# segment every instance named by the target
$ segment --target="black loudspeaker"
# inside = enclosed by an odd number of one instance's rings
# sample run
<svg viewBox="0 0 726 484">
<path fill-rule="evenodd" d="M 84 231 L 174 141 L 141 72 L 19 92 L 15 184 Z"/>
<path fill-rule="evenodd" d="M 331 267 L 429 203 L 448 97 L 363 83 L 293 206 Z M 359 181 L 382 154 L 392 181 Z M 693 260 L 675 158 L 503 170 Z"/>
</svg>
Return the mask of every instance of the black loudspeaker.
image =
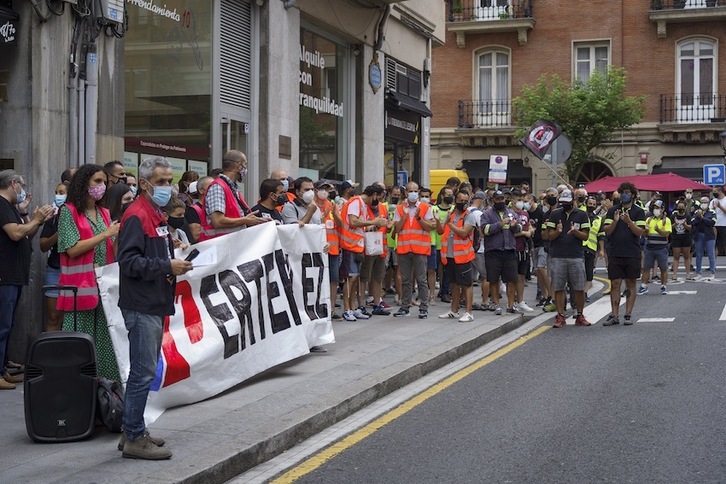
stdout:
<svg viewBox="0 0 726 484">
<path fill-rule="evenodd" d="M 31 343 L 26 362 L 24 385 L 24 403 L 26 428 L 29 436 L 36 442 L 67 442 L 85 439 L 93 433 L 95 424 L 97 380 L 96 353 L 93 337 L 85 333 L 60 331 L 42 334 Z"/>
</svg>

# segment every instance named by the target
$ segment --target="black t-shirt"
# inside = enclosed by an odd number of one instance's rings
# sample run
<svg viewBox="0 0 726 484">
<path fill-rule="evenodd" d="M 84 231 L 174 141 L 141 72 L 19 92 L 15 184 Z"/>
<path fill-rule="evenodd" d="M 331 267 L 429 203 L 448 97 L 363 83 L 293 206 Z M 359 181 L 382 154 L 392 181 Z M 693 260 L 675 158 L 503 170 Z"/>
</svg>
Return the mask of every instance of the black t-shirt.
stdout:
<svg viewBox="0 0 726 484">
<path fill-rule="evenodd" d="M 201 221 L 197 212 L 192 206 L 187 206 L 185 210 L 185 216 L 184 216 L 187 224 L 201 224 Z"/>
<path fill-rule="evenodd" d="M 619 220 L 614 230 L 608 238 L 609 242 L 609 251 L 608 255 L 612 257 L 619 257 L 632 258 L 641 256 L 641 251 L 640 238 L 634 235 L 628 225 Z M 645 212 L 638 206 L 634 204 L 629 208 L 623 208 L 619 206 L 610 208 L 607 213 L 602 227 L 606 227 L 613 223 L 616 210 L 626 211 L 629 215 L 632 221 L 640 228 L 645 228 L 645 221 L 646 219 Z"/>
<path fill-rule="evenodd" d="M 251 212 L 259 211 L 258 216 L 265 218 L 270 218 L 275 221 L 276 224 L 283 224 L 283 220 L 281 215 L 279 211 L 275 208 L 269 209 L 260 204 L 258 204 L 251 208 Z"/>
<path fill-rule="evenodd" d="M 31 254 L 31 242 L 26 236 L 18 241 L 13 241 L 7 234 L 4 229 L 0 229 L 0 261 L 0 284 L 7 285 L 27 285 L 29 281 L 30 264 Z M 4 227 L 6 224 L 13 223 L 23 224 L 23 222 L 17 210 L 4 197 L 0 196 L 0 227 Z"/>
<path fill-rule="evenodd" d="M 683 215 L 679 215 L 678 212 L 674 212 L 671 217 L 672 219 L 672 229 L 671 238 L 688 239 L 691 235 L 691 231 L 686 229 L 685 225 L 689 223 L 689 218 L 686 211 Z"/>
<path fill-rule="evenodd" d="M 58 213 L 50 220 L 44 224 L 40 237 L 43 238 L 48 238 L 57 233 L 58 227 Z M 47 265 L 52 268 L 59 269 L 60 267 L 60 257 L 57 248 L 57 242 L 50 248 L 47 261 Z"/>
<path fill-rule="evenodd" d="M 535 229 L 532 239 L 533 243 L 535 247 L 539 247 L 543 245 L 542 234 L 542 226 L 546 221 L 544 212 L 541 205 L 538 204 L 536 209 L 529 213 L 530 224 L 531 223 Z"/>
<path fill-rule="evenodd" d="M 556 229 L 559 222 L 562 222 L 562 231 L 556 239 L 552 240 L 549 253 L 551 257 L 560 258 L 580 258 L 584 257 L 583 241 L 572 234 L 567 234 L 571 228 L 582 231 L 588 230 L 590 225 L 590 220 L 585 211 L 575 208 L 568 214 L 564 209 L 560 208 L 551 212 L 550 216 L 547 223 L 548 228 Z"/>
</svg>

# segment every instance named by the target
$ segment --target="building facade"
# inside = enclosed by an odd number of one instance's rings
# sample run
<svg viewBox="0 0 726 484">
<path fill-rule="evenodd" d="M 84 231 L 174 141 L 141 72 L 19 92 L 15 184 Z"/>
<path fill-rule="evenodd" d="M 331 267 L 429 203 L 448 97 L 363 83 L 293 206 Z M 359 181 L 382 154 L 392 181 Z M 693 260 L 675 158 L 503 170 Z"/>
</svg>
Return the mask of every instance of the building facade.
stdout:
<svg viewBox="0 0 726 484">
<path fill-rule="evenodd" d="M 463 167 L 480 187 L 487 182 L 490 156 L 504 155 L 509 157 L 508 184 L 517 184 L 524 180 L 532 181 L 534 190 L 541 190 L 554 183 L 551 165 L 537 158 L 517 142 L 512 119 L 512 99 L 519 95 L 523 85 L 533 85 L 542 74 L 557 74 L 565 80 L 587 79 L 592 72 L 611 66 L 626 68 L 628 78 L 627 94 L 646 96 L 645 112 L 642 122 L 626 131 L 616 133 L 598 154 L 610 154 L 608 161 L 588 163 L 579 179 L 570 182 L 584 183 L 606 175 L 623 176 L 670 172 L 701 181 L 703 164 L 723 163 L 724 153 L 720 147 L 719 134 L 726 126 L 726 96 L 720 93 L 726 87 L 726 31 L 722 28 L 726 14 L 726 0 L 593 0 L 588 2 L 531 0 L 447 0 L 446 46 L 434 51 L 433 71 L 450 73 L 445 76 L 433 76 L 432 97 L 431 168 Z"/>
<path fill-rule="evenodd" d="M 81 164 L 123 160 L 129 173 L 135 173 L 139 162 L 151 154 L 170 158 L 176 179 L 187 169 L 203 173 L 221 166 L 223 152 L 236 148 L 248 154 L 250 171 L 243 189 L 248 200 L 257 200 L 259 183 L 275 169 L 282 168 L 290 175 L 339 180 L 352 179 L 365 185 L 379 179 L 391 184 L 399 176 L 428 182 L 431 52 L 444 43 L 445 4 L 440 0 L 212 0 L 125 0 L 62 2 L 29 2 L 0 0 L 0 27 L 11 22 L 13 41 L 0 42 L 0 168 L 14 168 L 25 175 L 37 203 L 49 203 L 62 170 Z M 25 292 L 19 318 L 27 321 L 15 331 L 10 345 L 20 352 L 30 336 L 39 332 L 43 318 L 39 299 L 45 259 L 37 250 L 31 273 L 31 288 Z"/>
</svg>

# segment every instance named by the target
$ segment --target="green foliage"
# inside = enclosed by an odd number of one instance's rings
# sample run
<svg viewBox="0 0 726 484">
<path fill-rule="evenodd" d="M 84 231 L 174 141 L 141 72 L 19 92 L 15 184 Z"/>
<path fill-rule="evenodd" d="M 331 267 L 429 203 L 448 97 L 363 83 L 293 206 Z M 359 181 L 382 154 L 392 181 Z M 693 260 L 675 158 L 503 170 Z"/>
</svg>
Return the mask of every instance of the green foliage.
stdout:
<svg viewBox="0 0 726 484">
<path fill-rule="evenodd" d="M 566 163 L 566 171 L 571 181 L 575 180 L 586 162 L 597 157 L 591 152 L 597 147 L 610 140 L 614 131 L 625 129 L 640 122 L 643 116 L 645 100 L 644 96 L 625 96 L 626 74 L 624 68 L 610 68 L 605 75 L 596 70 L 585 84 L 578 80 L 569 85 L 557 75 L 550 76 L 542 75 L 534 86 L 527 85 L 522 88 L 521 95 L 513 100 L 513 107 L 518 138 L 525 136 L 533 123 L 542 118 L 559 124 L 570 141 L 573 148 L 572 155 Z"/>
</svg>

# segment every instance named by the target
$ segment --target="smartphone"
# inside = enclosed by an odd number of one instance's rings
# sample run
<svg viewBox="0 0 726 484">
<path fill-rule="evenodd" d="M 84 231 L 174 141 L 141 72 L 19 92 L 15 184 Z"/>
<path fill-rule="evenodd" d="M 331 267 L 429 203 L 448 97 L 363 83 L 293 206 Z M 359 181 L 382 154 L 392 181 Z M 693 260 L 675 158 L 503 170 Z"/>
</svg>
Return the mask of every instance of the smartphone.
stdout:
<svg viewBox="0 0 726 484">
<path fill-rule="evenodd" d="M 196 258 L 199 254 L 200 253 L 197 249 L 193 249 L 188 255 L 185 259 L 185 261 L 189 261 L 190 262 Z"/>
</svg>

